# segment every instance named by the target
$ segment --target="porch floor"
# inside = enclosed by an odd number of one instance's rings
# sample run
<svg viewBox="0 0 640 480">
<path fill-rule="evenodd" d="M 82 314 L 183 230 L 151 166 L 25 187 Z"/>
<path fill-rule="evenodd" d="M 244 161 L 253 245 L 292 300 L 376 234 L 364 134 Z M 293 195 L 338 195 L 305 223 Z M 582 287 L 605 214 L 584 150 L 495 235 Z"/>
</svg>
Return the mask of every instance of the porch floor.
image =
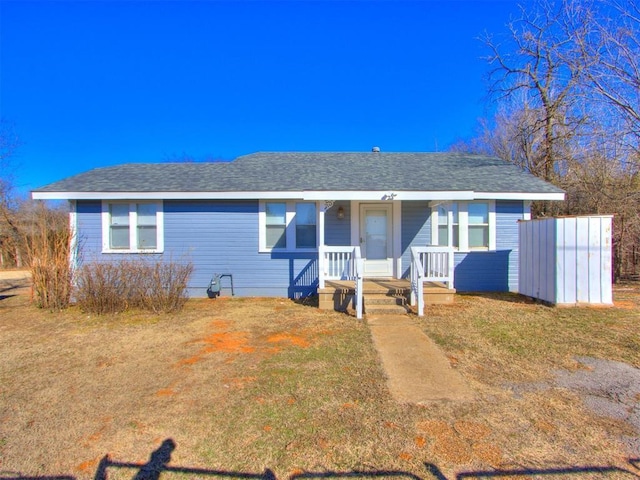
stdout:
<svg viewBox="0 0 640 480">
<path fill-rule="evenodd" d="M 409 280 L 399 279 L 365 279 L 363 283 L 363 290 L 365 313 L 372 313 L 375 309 L 378 314 L 381 304 L 388 303 L 396 306 L 396 314 L 402 309 L 405 313 L 411 310 L 408 306 L 411 289 Z M 327 280 L 324 288 L 318 290 L 319 298 L 319 308 L 345 311 L 350 308 L 355 292 L 355 281 Z M 442 304 L 453 303 L 454 299 L 455 289 L 448 289 L 444 283 L 438 282 L 425 282 L 424 287 L 424 296 L 425 304 Z M 386 298 L 390 302 L 385 302 Z"/>
</svg>

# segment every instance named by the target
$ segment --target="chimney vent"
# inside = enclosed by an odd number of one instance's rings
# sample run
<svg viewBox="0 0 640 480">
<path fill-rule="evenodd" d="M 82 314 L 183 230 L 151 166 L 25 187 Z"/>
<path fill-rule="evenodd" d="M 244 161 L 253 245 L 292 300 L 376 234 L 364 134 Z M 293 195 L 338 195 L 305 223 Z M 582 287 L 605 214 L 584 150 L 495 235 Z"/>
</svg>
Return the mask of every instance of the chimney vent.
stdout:
<svg viewBox="0 0 640 480">
<path fill-rule="evenodd" d="M 379 153 L 380 151 L 380 147 L 376 146 L 375 145 L 372 149 L 372 152 Z"/>
</svg>

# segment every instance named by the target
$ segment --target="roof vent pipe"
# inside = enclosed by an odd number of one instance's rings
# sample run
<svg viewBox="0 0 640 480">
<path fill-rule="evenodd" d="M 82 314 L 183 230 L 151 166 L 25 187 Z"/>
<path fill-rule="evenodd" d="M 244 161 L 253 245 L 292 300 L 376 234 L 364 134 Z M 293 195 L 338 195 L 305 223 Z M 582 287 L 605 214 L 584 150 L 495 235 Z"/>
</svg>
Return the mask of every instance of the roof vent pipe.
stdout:
<svg viewBox="0 0 640 480">
<path fill-rule="evenodd" d="M 373 147 L 372 148 L 372 152 L 379 153 L 380 151 L 380 147 L 376 146 L 375 146 Z"/>
</svg>

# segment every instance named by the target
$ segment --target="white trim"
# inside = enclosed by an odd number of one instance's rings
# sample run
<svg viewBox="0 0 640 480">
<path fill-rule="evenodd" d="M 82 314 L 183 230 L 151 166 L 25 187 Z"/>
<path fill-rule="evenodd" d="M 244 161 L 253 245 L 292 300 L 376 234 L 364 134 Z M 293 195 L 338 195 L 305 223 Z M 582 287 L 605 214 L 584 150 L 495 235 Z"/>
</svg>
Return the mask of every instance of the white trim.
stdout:
<svg viewBox="0 0 640 480">
<path fill-rule="evenodd" d="M 402 272 L 402 235 L 401 220 L 402 202 L 395 200 L 391 202 L 392 206 L 392 231 L 391 236 L 393 243 L 392 253 L 393 257 L 393 278 L 399 278 Z M 362 204 L 373 205 L 388 205 L 389 201 L 368 202 L 366 201 L 352 200 L 350 205 L 351 215 L 350 233 L 351 237 L 351 245 L 362 247 L 360 240 L 361 236 L 361 227 L 360 208 Z"/>
<path fill-rule="evenodd" d="M 318 252 L 318 246 L 324 244 L 319 241 L 324 238 L 324 231 L 320 234 L 320 222 L 324 223 L 324 209 L 320 202 L 311 202 L 300 199 L 292 200 L 277 198 L 278 199 L 259 200 L 258 222 L 259 244 L 258 253 L 289 253 L 293 252 L 304 253 Z M 316 248 L 296 248 L 296 203 L 305 203 L 314 204 L 316 211 Z M 285 248 L 270 248 L 266 246 L 266 204 L 271 202 L 276 203 L 284 203 L 286 211 L 285 216 Z M 320 213 L 322 210 L 322 218 Z"/>
<path fill-rule="evenodd" d="M 320 201 L 316 201 L 316 208 L 318 215 L 317 229 L 318 247 L 325 244 L 325 213 L 330 207 L 327 208 L 324 202 Z"/>
<path fill-rule="evenodd" d="M 392 231 L 394 245 L 393 246 L 393 253 L 395 261 L 393 274 L 394 278 L 400 278 L 402 271 L 402 257 L 401 242 L 402 238 L 401 201 L 394 201 L 393 204 L 393 233 Z"/>
<path fill-rule="evenodd" d="M 387 249 L 386 258 L 383 260 L 366 260 L 366 254 L 367 250 L 361 242 L 359 245 L 362 252 L 362 256 L 364 263 L 364 272 L 365 277 L 385 277 L 389 276 L 395 279 L 395 244 L 393 243 L 395 239 L 395 222 L 393 218 L 394 214 L 393 204 L 389 202 L 360 202 L 359 207 L 359 230 L 361 239 L 365 234 L 364 230 L 367 216 L 366 213 L 369 210 L 385 210 L 388 219 L 386 227 Z M 367 268 L 375 270 L 367 274 Z M 380 265 L 380 270 L 377 269 Z M 382 273 L 383 269 L 385 273 Z"/>
<path fill-rule="evenodd" d="M 523 204 L 523 220 L 527 221 L 532 219 L 531 218 L 531 206 L 532 202 L 530 201 L 524 201 Z"/>
<path fill-rule="evenodd" d="M 473 199 L 476 200 L 524 200 L 522 201 L 531 200 L 565 200 L 565 193 L 531 193 L 509 192 L 475 192 Z"/>
<path fill-rule="evenodd" d="M 489 250 L 494 252 L 497 248 L 496 244 L 497 228 L 497 220 L 496 215 L 495 200 L 489 200 L 488 217 L 488 221 L 489 233 L 488 231 L 489 239 Z"/>
<path fill-rule="evenodd" d="M 458 202 L 458 236 L 459 234 L 458 243 L 458 252 L 469 252 L 468 241 L 468 206 L 467 202 Z"/>
<path fill-rule="evenodd" d="M 102 229 L 102 253 L 109 254 L 152 253 L 164 253 L 164 206 L 162 200 L 150 202 L 132 201 L 116 201 L 102 200 L 102 207 L 101 217 Z M 136 205 L 139 203 L 152 203 L 156 204 L 156 248 L 150 249 L 139 249 L 137 246 L 137 210 Z M 114 203 L 129 204 L 129 248 L 125 249 L 114 249 L 110 247 L 110 216 L 109 205 Z"/>
<path fill-rule="evenodd" d="M 409 200 L 446 200 L 455 199 L 457 200 L 474 199 L 474 191 L 394 191 L 387 190 L 383 191 L 305 191 L 301 192 L 305 200 L 319 200 L 327 198 L 331 198 L 337 200 L 349 200 L 367 202 L 383 202 Z"/>
<path fill-rule="evenodd" d="M 69 203 L 69 225 L 71 238 L 69 248 L 69 263 L 72 273 L 74 273 L 78 266 L 78 245 L 79 247 L 78 239 L 77 206 L 76 201 L 72 200 Z M 75 278 L 74 274 L 71 278 Z"/>
<path fill-rule="evenodd" d="M 496 202 L 492 199 L 487 200 L 477 200 L 476 202 L 488 203 L 488 239 L 489 243 L 488 248 L 470 248 L 468 244 L 468 204 L 473 202 L 456 202 L 458 206 L 458 248 L 452 247 L 457 252 L 466 253 L 480 251 L 496 251 L 496 245 L 497 233 Z M 438 222 L 439 218 L 438 207 L 442 206 L 447 209 L 448 221 L 448 235 L 450 246 L 453 244 L 452 213 L 450 204 L 454 202 L 430 202 L 431 214 L 431 241 L 432 245 L 438 245 Z"/>
<path fill-rule="evenodd" d="M 235 200 L 258 199 L 297 199 L 309 201 L 324 200 L 328 198 L 336 200 L 389 201 L 391 196 L 394 201 L 409 200 L 449 200 L 453 201 L 472 200 L 488 200 L 492 199 L 505 200 L 564 200 L 565 193 L 476 192 L 472 191 L 317 191 L 310 190 L 306 191 L 232 191 L 186 192 L 163 191 L 153 192 L 52 192 L 32 191 L 32 199 L 49 200 L 63 199 L 70 200 L 172 200 L 209 199 L 213 200 L 222 199 Z"/>
<path fill-rule="evenodd" d="M 360 202 L 356 200 L 352 200 L 350 204 L 350 209 L 351 213 L 350 220 L 350 226 L 351 246 L 360 246 L 361 244 L 360 240 L 359 211 L 359 206 Z"/>
</svg>

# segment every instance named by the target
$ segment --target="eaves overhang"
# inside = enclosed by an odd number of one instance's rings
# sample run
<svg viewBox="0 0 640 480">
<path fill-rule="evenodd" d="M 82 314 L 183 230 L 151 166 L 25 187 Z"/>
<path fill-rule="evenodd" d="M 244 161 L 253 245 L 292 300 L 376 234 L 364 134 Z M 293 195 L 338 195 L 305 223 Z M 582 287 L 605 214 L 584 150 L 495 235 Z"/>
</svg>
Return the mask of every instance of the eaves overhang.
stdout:
<svg viewBox="0 0 640 480">
<path fill-rule="evenodd" d="M 333 200 L 351 200 L 370 201 L 393 200 L 442 200 L 457 201 L 491 199 L 502 200 L 564 200 L 565 194 L 561 192 L 476 192 L 468 190 L 462 191 L 399 191 L 395 190 L 373 191 L 232 191 L 196 192 L 137 192 L 133 191 L 103 192 L 67 192 L 33 191 L 32 198 L 36 200 L 226 200 L 265 199 L 300 199 L 310 201 Z"/>
</svg>

